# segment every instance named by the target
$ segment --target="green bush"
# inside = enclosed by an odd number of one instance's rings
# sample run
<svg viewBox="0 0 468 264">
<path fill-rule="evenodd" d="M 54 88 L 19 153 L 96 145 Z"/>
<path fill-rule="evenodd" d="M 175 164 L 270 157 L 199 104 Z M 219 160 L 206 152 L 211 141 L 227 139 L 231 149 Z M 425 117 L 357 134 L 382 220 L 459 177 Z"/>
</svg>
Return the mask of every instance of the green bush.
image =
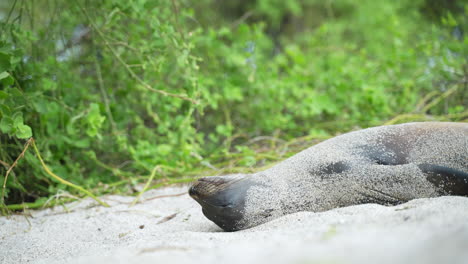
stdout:
<svg viewBox="0 0 468 264">
<path fill-rule="evenodd" d="M 158 178 L 171 178 L 217 166 L 227 166 L 225 161 L 235 155 L 239 164 L 247 167 L 262 163 L 248 143 L 251 138 L 265 135 L 288 140 L 306 135 L 325 137 L 356 128 L 378 125 L 396 117 L 392 122 L 411 120 L 466 120 L 468 94 L 466 90 L 468 45 L 468 5 L 457 4 L 433 8 L 431 0 L 365 1 L 338 0 L 332 1 L 284 1 L 268 0 L 246 1 L 193 1 L 183 0 L 161 1 L 48 1 L 40 6 L 34 1 L 8 1 L 1 14 L 0 61 L 0 159 L 3 164 L 0 180 L 4 181 L 5 171 L 21 153 L 26 139 L 33 136 L 49 167 L 65 179 L 101 192 L 118 191 L 111 186 L 122 183 L 126 186 L 145 180 L 155 166 L 160 166 Z M 6 182 L 6 204 L 29 202 L 59 193 L 65 186 L 48 178 L 31 151 L 27 151 Z"/>
</svg>

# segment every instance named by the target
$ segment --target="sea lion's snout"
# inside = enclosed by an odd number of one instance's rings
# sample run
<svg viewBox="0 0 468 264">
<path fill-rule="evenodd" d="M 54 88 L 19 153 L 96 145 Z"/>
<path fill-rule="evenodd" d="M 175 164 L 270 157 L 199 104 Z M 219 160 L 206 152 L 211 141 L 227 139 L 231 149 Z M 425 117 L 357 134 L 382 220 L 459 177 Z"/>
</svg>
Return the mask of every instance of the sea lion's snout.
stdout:
<svg viewBox="0 0 468 264">
<path fill-rule="evenodd" d="M 202 207 L 204 215 L 226 231 L 234 231 L 242 228 L 240 223 L 243 217 L 245 202 L 246 191 L 250 186 L 249 180 L 246 180 L 245 175 L 238 174 L 234 175 L 199 178 L 189 189 L 189 195 L 199 203 Z"/>
<path fill-rule="evenodd" d="M 201 192 L 200 188 L 199 187 L 200 185 L 198 180 L 197 182 L 196 182 L 191 186 L 189 190 L 189 194 L 193 199 L 198 200 L 200 196 Z"/>
<path fill-rule="evenodd" d="M 233 180 L 224 179 L 223 177 L 206 177 L 199 179 L 193 184 L 189 190 L 189 195 L 193 198 L 198 201 L 201 199 L 204 200 L 209 199 L 211 195 L 215 194 L 220 191 L 221 191 L 228 186 L 230 182 L 233 182 Z"/>
</svg>

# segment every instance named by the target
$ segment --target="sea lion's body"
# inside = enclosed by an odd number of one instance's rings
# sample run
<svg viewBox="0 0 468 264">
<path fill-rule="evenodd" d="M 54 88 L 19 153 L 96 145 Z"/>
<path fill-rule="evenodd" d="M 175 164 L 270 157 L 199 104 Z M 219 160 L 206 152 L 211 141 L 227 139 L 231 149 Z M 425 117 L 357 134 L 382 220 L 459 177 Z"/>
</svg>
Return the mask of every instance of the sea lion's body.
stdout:
<svg viewBox="0 0 468 264">
<path fill-rule="evenodd" d="M 264 171 L 250 175 L 239 175 L 202 178 L 192 186 L 190 193 L 202 206 L 205 216 L 224 229 L 230 231 L 248 228 L 269 221 L 282 215 L 300 211 L 323 211 L 338 207 L 364 203 L 375 203 L 389 205 L 402 203 L 412 199 L 448 195 L 457 195 L 468 196 L 468 123 L 423 122 L 371 128 L 357 131 L 338 136 L 311 147 Z"/>
</svg>

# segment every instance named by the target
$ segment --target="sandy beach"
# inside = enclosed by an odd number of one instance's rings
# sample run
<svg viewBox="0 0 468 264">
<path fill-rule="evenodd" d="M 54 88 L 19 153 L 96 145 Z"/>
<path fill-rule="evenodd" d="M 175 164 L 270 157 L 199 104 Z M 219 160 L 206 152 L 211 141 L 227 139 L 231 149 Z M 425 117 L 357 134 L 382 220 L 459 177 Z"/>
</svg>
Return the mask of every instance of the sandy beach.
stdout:
<svg viewBox="0 0 468 264">
<path fill-rule="evenodd" d="M 302 212 L 289 215 L 250 229 L 237 232 L 224 232 L 202 215 L 200 206 L 186 194 L 187 186 L 179 186 L 152 190 L 144 194 L 141 203 L 129 208 L 133 197 L 117 196 L 113 195 L 101 197 L 112 206 L 107 208 L 98 205 L 90 198 L 53 208 L 28 212 L 31 216 L 17 215 L 0 218 L 0 263 L 195 263 L 382 263 L 468 263 L 468 197 L 444 197 L 414 200 L 395 207 L 367 204 L 336 209 L 322 213 Z"/>
</svg>

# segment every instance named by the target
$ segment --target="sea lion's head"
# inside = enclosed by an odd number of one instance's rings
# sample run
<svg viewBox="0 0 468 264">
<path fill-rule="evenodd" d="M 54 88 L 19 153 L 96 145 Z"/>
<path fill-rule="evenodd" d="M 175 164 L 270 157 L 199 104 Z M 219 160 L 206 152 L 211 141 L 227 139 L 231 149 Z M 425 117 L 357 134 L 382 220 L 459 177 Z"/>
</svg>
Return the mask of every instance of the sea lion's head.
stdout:
<svg viewBox="0 0 468 264">
<path fill-rule="evenodd" d="M 246 175 L 238 174 L 233 175 L 216 177 L 207 177 L 198 179 L 191 187 L 189 191 L 190 196 L 198 202 L 202 207 L 202 211 L 205 216 L 226 231 L 234 231 L 246 228 L 246 224 L 244 220 L 245 206 L 247 190 L 251 187 L 252 183 Z"/>
</svg>

